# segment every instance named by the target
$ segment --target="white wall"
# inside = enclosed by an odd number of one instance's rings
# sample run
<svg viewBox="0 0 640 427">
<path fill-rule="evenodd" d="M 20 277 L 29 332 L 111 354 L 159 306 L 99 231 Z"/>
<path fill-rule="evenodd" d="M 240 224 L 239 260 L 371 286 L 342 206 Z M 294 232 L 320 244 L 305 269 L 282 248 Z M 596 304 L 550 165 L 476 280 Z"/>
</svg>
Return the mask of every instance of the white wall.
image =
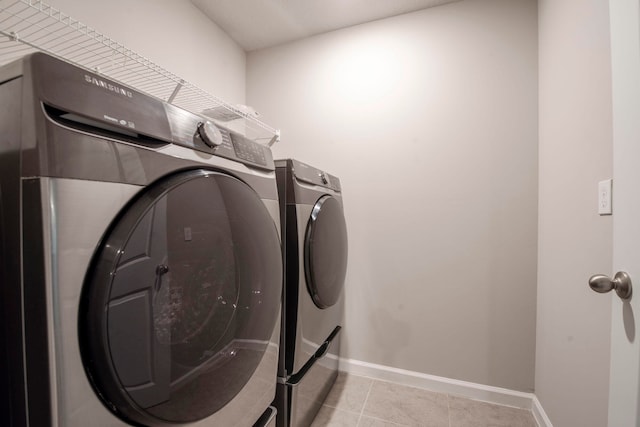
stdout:
<svg viewBox="0 0 640 427">
<path fill-rule="evenodd" d="M 212 22 L 189 1 L 161 0 L 112 0 L 107 2 L 96 0 L 47 0 L 47 3 L 76 19 L 92 27 L 177 75 L 232 104 L 245 104 L 245 78 L 246 54 L 231 38 Z"/>
<path fill-rule="evenodd" d="M 476 0 L 455 3 L 367 24 L 247 54 L 247 103 L 257 109 L 266 121 L 282 128 L 282 142 L 273 147 L 276 157 L 294 157 L 329 171 L 342 179 L 350 244 L 343 357 L 523 391 L 532 391 L 534 375 L 537 229 L 537 39 L 536 2 L 532 0 Z"/>
<path fill-rule="evenodd" d="M 608 0 L 539 0 L 539 119 L 540 123 L 539 247 L 536 371 L 535 385 L 536 394 L 555 427 L 601 427 L 607 425 L 609 362 L 609 342 L 611 322 L 611 295 L 596 294 L 587 287 L 587 279 L 594 273 L 612 274 L 612 217 L 600 217 L 597 213 L 597 183 L 612 176 L 611 68 Z"/>
</svg>

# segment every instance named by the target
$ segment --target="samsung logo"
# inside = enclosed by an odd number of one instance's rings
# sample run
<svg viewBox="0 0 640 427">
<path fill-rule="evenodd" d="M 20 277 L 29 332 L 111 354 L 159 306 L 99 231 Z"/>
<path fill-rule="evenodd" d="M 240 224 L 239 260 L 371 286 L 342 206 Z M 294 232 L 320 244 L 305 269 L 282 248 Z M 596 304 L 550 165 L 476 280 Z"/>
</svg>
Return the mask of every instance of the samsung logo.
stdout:
<svg viewBox="0 0 640 427">
<path fill-rule="evenodd" d="M 132 92 L 123 88 L 110 83 L 92 76 L 85 74 L 85 81 L 89 83 L 104 89 L 127 97 L 132 99 L 133 95 Z"/>
</svg>

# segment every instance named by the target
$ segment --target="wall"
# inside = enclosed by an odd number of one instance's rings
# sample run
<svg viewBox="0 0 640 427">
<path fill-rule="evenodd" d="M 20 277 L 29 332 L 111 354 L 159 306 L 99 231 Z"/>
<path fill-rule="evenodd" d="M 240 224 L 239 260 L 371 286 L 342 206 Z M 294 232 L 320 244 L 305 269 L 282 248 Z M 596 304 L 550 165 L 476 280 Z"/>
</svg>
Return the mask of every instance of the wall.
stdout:
<svg viewBox="0 0 640 427">
<path fill-rule="evenodd" d="M 341 177 L 350 241 L 343 357 L 441 376 L 531 392 L 534 378 L 537 230 L 537 40 L 536 1 L 530 0 L 478 0 L 459 2 L 354 27 L 247 54 L 247 103 L 261 113 L 265 121 L 281 127 L 283 140 L 273 148 L 276 157 L 295 157 Z"/>
<path fill-rule="evenodd" d="M 245 104 L 245 78 L 246 56 L 243 50 L 226 34 L 203 14 L 190 1 L 158 0 L 114 0 L 107 2 L 96 0 L 46 0 L 50 5 L 117 41 L 168 70 L 205 90 L 233 104 Z"/>
<path fill-rule="evenodd" d="M 611 61 L 610 57 L 608 0 L 539 0 L 539 146 L 540 179 L 539 184 L 539 247 L 536 376 L 535 383 L 536 394 L 555 427 L 599 427 L 607 425 L 609 362 L 609 342 L 611 322 L 611 295 L 596 294 L 587 287 L 588 278 L 595 273 L 612 274 L 612 218 L 597 216 L 597 182 L 612 177 Z"/>
</svg>

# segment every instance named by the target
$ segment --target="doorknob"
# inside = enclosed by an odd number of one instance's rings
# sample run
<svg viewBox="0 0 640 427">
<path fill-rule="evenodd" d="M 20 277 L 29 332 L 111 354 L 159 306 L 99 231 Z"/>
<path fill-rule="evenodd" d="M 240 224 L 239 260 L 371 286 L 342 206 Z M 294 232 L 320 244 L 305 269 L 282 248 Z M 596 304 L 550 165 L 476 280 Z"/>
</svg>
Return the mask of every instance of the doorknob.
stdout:
<svg viewBox="0 0 640 427">
<path fill-rule="evenodd" d="M 624 300 L 630 298 L 632 294 L 632 285 L 630 277 L 627 273 L 622 271 L 616 273 L 613 279 L 605 275 L 598 274 L 593 276 L 589 279 L 589 286 L 595 291 L 601 293 L 605 293 L 614 289 L 619 297 Z"/>
</svg>

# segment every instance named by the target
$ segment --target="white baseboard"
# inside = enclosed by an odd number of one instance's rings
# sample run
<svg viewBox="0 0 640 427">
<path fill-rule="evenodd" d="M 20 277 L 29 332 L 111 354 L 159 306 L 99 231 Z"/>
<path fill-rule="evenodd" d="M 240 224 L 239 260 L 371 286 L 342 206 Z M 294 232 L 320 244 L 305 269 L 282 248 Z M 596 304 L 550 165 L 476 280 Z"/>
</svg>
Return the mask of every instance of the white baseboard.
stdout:
<svg viewBox="0 0 640 427">
<path fill-rule="evenodd" d="M 426 389 L 437 392 L 451 394 L 482 401 L 502 405 L 531 410 L 540 427 L 552 427 L 552 425 L 534 394 L 458 380 L 415 372 L 351 359 L 340 358 L 340 371 L 384 381 L 388 381 L 404 385 Z"/>
<path fill-rule="evenodd" d="M 536 421 L 540 427 L 553 427 L 551 422 L 543 408 L 537 397 L 534 394 L 532 405 L 532 412 L 534 417 Z"/>
</svg>

